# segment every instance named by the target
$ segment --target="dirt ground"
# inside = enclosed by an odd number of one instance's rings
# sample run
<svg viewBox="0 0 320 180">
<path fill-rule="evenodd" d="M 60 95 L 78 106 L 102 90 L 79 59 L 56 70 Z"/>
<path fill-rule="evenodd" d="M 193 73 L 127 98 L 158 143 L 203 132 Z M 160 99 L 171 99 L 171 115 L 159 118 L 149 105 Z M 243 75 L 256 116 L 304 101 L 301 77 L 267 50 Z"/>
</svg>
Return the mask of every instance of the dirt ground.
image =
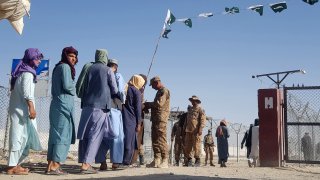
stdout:
<svg viewBox="0 0 320 180">
<path fill-rule="evenodd" d="M 197 179 L 201 180 L 218 179 L 264 179 L 262 180 L 271 179 L 287 179 L 294 180 L 301 179 L 305 180 L 320 179 L 320 165 L 293 164 L 287 164 L 283 167 L 277 168 L 269 168 L 263 167 L 249 168 L 245 159 L 241 159 L 238 163 L 235 158 L 230 158 L 226 168 L 220 168 L 216 163 L 216 167 L 206 166 L 202 165 L 201 167 L 181 167 L 171 166 L 167 169 L 149 168 L 143 166 L 139 168 L 131 168 L 114 171 L 110 169 L 106 171 L 100 172 L 98 174 L 88 175 L 83 175 L 79 173 L 80 167 L 78 163 L 74 160 L 69 160 L 61 167 L 70 174 L 63 176 L 44 175 L 46 164 L 44 156 L 38 163 L 34 163 L 35 160 L 30 158 L 27 163 L 23 163 L 23 167 L 28 167 L 32 171 L 27 175 L 8 175 L 4 173 L 6 161 L 1 159 L 0 164 L 0 168 L 1 172 L 0 177 L 1 180 L 10 179 L 18 180 L 23 179 L 44 179 L 48 180 L 53 179 L 89 179 L 128 180 L 147 180 L 151 179 L 162 180 L 179 180 L 177 179 L 186 180 Z M 97 169 L 100 165 L 94 165 Z M 111 163 L 107 165 L 111 168 Z"/>
</svg>

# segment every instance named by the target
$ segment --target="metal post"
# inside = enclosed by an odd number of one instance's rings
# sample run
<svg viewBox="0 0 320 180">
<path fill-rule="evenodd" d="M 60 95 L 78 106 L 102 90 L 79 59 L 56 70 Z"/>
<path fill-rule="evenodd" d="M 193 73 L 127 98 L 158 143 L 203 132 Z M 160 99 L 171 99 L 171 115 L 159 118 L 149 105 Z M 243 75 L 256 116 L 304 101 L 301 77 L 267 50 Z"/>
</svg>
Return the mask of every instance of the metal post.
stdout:
<svg viewBox="0 0 320 180">
<path fill-rule="evenodd" d="M 237 162 L 239 162 L 239 143 L 238 145 L 239 137 L 239 133 L 237 133 Z"/>
</svg>

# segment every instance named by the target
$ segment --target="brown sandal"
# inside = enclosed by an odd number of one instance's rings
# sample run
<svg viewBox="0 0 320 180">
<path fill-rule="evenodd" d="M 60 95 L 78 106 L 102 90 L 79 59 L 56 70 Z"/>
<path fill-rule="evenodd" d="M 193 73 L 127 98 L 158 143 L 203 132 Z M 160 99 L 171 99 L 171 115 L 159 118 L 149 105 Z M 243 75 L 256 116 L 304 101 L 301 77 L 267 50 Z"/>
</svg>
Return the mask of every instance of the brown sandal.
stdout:
<svg viewBox="0 0 320 180">
<path fill-rule="evenodd" d="M 51 170 L 46 172 L 47 175 L 58 175 L 56 176 L 64 175 L 68 175 L 68 173 L 64 171 L 59 167 L 60 168 L 54 169 L 56 170 Z"/>
<path fill-rule="evenodd" d="M 29 169 L 27 168 L 22 168 L 21 166 L 17 166 L 9 170 L 7 170 L 7 174 L 10 175 L 28 175 Z"/>
</svg>

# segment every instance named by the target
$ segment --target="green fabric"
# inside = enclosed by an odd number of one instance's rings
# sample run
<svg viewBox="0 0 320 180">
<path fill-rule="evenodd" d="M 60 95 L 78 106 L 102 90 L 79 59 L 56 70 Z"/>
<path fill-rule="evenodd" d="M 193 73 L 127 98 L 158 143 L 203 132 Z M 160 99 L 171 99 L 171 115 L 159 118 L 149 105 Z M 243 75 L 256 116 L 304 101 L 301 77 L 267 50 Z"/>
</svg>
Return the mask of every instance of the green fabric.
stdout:
<svg viewBox="0 0 320 180">
<path fill-rule="evenodd" d="M 271 9 L 276 13 L 279 12 L 279 13 L 283 11 L 285 9 L 287 9 L 287 5 L 286 2 L 282 2 L 280 3 L 270 4 Z"/>
<path fill-rule="evenodd" d="M 192 21 L 189 17 L 188 19 L 184 21 L 185 25 L 186 25 L 191 28 L 192 26 Z"/>
<path fill-rule="evenodd" d="M 319 1 L 317 0 L 302 0 L 305 2 L 311 5 L 313 5 Z"/>
<path fill-rule="evenodd" d="M 168 10 L 167 15 L 165 21 L 166 24 L 170 25 L 175 22 L 176 18 L 175 17 L 171 12 L 168 8 Z"/>
<path fill-rule="evenodd" d="M 84 93 L 84 90 L 87 89 L 87 79 L 86 77 L 89 70 L 89 69 L 93 63 L 94 62 L 90 62 L 86 64 L 83 67 L 76 84 L 76 93 L 79 98 L 82 98 Z"/>
<path fill-rule="evenodd" d="M 162 34 L 163 39 L 164 38 L 167 38 L 168 40 L 168 35 L 170 31 L 171 33 L 171 30 L 169 29 L 165 29 Z"/>
<path fill-rule="evenodd" d="M 254 5 L 256 6 L 252 6 L 248 8 L 259 13 L 261 17 L 263 14 L 263 5 Z"/>
<path fill-rule="evenodd" d="M 66 145 L 75 143 L 75 136 L 74 113 L 74 100 L 75 90 L 74 83 L 71 76 L 71 71 L 70 67 L 66 64 L 61 64 L 57 66 L 53 72 L 52 77 L 52 85 L 51 89 L 52 99 L 50 107 L 49 118 L 50 121 L 49 140 L 48 144 L 66 144 Z M 66 153 L 62 151 L 58 153 Z"/>
<path fill-rule="evenodd" d="M 226 13 L 233 14 L 241 12 L 240 11 L 238 7 L 234 7 L 230 8 L 226 7 L 225 9 Z"/>
<path fill-rule="evenodd" d="M 95 55 L 95 62 L 99 62 L 105 64 L 109 63 L 108 62 L 108 53 L 106 49 L 97 49 Z"/>
</svg>

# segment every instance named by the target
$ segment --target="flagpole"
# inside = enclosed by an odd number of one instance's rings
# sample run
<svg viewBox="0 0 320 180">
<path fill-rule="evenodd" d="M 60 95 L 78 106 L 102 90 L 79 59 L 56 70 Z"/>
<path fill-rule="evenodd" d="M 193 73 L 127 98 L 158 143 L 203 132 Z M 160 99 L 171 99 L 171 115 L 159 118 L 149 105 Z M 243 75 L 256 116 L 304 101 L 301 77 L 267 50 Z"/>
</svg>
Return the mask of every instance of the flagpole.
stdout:
<svg viewBox="0 0 320 180">
<path fill-rule="evenodd" d="M 147 77 L 148 79 L 150 71 L 153 64 L 156 53 L 158 48 L 161 37 L 162 31 L 161 32 L 158 38 L 155 50 L 154 51 L 150 65 L 148 70 Z"/>
</svg>

